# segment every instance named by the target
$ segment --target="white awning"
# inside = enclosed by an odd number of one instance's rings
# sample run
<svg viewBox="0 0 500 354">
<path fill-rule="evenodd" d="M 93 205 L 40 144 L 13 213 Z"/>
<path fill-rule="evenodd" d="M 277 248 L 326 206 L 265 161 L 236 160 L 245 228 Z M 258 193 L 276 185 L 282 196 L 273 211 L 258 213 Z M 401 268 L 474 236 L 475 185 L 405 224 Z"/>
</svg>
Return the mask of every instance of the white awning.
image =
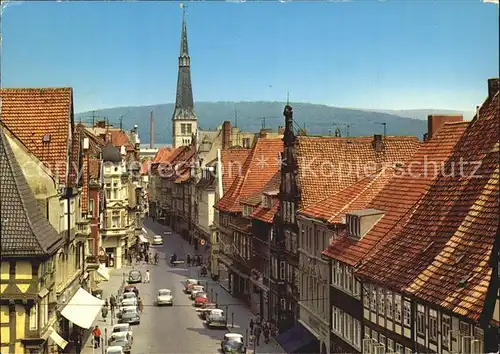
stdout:
<svg viewBox="0 0 500 354">
<path fill-rule="evenodd" d="M 143 243 L 149 243 L 149 241 L 147 237 L 141 234 L 140 233 L 139 238 L 140 242 Z"/>
<path fill-rule="evenodd" d="M 61 313 L 64 317 L 81 328 L 88 329 L 92 326 L 93 322 L 99 313 L 104 303 L 104 301 L 93 296 L 81 287 L 76 293 L 65 307 Z"/>
<path fill-rule="evenodd" d="M 49 332 L 50 333 L 49 335 L 50 339 L 56 343 L 60 348 L 64 350 L 68 343 L 65 339 L 60 336 L 53 327 L 50 327 Z"/>
<path fill-rule="evenodd" d="M 109 270 L 104 264 L 101 264 L 97 270 L 97 274 L 106 281 L 109 281 L 110 277 Z"/>
</svg>

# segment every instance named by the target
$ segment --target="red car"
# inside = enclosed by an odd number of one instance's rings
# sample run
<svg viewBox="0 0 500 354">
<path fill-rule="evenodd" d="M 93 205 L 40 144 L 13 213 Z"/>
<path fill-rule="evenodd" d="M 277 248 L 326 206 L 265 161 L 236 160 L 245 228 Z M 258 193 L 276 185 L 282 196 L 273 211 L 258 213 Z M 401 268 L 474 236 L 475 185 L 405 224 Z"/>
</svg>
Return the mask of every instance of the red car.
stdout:
<svg viewBox="0 0 500 354">
<path fill-rule="evenodd" d="M 194 301 L 194 305 L 197 307 L 200 307 L 209 302 L 208 298 L 207 293 L 201 292 L 197 294 Z"/>
</svg>

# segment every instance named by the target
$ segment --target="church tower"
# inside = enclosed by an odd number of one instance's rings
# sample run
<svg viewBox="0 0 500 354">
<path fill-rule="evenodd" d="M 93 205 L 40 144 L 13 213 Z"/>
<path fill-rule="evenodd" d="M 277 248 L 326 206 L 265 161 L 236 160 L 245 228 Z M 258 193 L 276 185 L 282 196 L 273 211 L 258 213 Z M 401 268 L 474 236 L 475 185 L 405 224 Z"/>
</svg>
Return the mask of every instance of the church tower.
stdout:
<svg viewBox="0 0 500 354">
<path fill-rule="evenodd" d="M 177 87 L 175 107 L 172 118 L 173 147 L 186 146 L 191 145 L 193 136 L 197 131 L 197 116 L 194 110 L 194 106 L 190 68 L 190 59 L 188 49 L 187 33 L 185 13 L 185 7 L 181 4 L 183 12 L 180 49 Z"/>
</svg>

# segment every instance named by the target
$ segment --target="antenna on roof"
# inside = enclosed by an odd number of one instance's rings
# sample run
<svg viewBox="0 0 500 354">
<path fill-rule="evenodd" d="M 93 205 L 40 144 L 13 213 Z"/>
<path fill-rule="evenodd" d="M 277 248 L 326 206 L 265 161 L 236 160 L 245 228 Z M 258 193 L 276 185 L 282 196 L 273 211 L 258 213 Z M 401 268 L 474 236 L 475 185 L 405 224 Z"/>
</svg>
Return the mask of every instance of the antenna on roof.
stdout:
<svg viewBox="0 0 500 354">
<path fill-rule="evenodd" d="M 236 107 L 234 109 L 234 117 L 235 122 L 234 124 L 236 128 L 238 125 L 238 113 Z"/>
<path fill-rule="evenodd" d="M 378 124 L 383 126 L 383 135 L 385 138 L 386 134 L 387 128 L 387 123 L 385 122 L 374 122 L 374 124 Z"/>
<path fill-rule="evenodd" d="M 289 105 L 290 101 L 289 100 L 289 91 L 287 91 L 287 103 L 285 104 Z"/>
</svg>

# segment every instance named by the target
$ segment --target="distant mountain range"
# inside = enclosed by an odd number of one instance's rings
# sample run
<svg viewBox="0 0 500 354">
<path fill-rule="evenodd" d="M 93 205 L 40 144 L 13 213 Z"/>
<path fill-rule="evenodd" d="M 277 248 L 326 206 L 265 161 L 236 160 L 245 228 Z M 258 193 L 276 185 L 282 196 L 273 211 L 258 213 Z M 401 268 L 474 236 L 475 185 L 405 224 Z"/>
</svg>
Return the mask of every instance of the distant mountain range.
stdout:
<svg viewBox="0 0 500 354">
<path fill-rule="evenodd" d="M 432 109 L 426 110 L 420 110 L 392 111 L 388 110 L 378 111 L 358 109 L 339 108 L 324 105 L 304 103 L 291 103 L 294 110 L 294 118 L 298 126 L 306 128 L 308 134 L 317 135 L 327 135 L 334 132 L 337 127 L 341 130 L 342 136 L 365 136 L 384 133 L 384 123 L 386 123 L 386 135 L 413 135 L 421 138 L 428 128 L 425 120 L 428 114 L 464 114 L 464 119 L 471 119 L 472 113 Z M 195 108 L 198 115 L 199 127 L 204 130 L 213 130 L 225 120 L 237 125 L 244 131 L 258 131 L 264 126 L 276 130 L 278 126 L 284 125 L 283 102 L 273 102 L 257 101 L 255 102 L 197 102 Z M 150 112 L 154 111 L 154 135 L 155 143 L 170 144 L 172 135 L 171 124 L 171 117 L 174 105 L 170 103 L 135 107 L 121 107 L 97 110 L 93 112 L 84 112 L 75 114 L 75 119 L 86 124 L 91 124 L 93 114 L 96 120 L 106 117 L 113 126 L 119 126 L 121 116 L 123 129 L 129 130 L 137 123 L 142 143 L 149 143 L 149 122 Z"/>
</svg>

